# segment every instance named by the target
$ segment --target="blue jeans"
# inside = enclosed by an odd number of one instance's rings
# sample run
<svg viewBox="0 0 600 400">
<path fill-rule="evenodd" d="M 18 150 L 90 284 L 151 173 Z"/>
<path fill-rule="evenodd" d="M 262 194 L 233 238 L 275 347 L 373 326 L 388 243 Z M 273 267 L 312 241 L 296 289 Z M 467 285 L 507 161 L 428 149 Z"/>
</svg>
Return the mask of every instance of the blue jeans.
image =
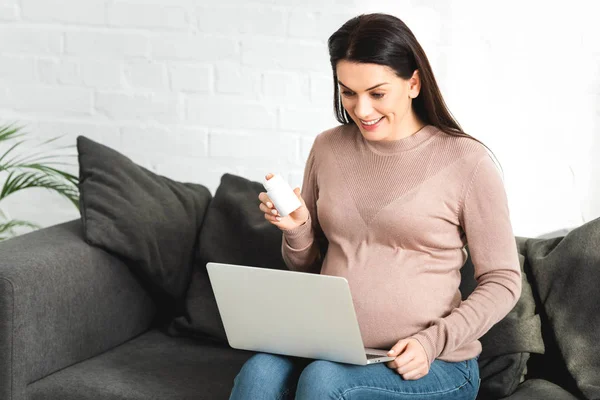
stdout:
<svg viewBox="0 0 600 400">
<path fill-rule="evenodd" d="M 448 400 L 472 400 L 476 398 L 480 382 L 477 358 L 459 362 L 448 362 L 436 359 L 432 364 L 428 375 L 416 380 L 404 380 L 396 371 L 389 368 L 383 363 L 362 366 L 264 353 L 257 353 L 246 362 L 234 380 L 234 386 L 231 393 L 230 400 L 246 399 L 259 400 L 267 399 L 272 400 L 294 399 L 301 400 L 320 400 L 325 399 L 348 400 L 399 400 L 408 399 L 431 400 L 441 399 Z"/>
</svg>

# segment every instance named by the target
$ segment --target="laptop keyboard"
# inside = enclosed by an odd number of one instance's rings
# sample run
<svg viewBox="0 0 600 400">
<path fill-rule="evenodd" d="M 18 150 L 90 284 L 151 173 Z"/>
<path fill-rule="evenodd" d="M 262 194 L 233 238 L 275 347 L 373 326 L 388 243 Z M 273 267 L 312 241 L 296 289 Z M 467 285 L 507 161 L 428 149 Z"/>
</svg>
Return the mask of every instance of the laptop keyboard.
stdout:
<svg viewBox="0 0 600 400">
<path fill-rule="evenodd" d="M 383 357 L 381 355 L 371 354 L 366 353 L 368 354 L 366 354 L 367 360 Z"/>
</svg>

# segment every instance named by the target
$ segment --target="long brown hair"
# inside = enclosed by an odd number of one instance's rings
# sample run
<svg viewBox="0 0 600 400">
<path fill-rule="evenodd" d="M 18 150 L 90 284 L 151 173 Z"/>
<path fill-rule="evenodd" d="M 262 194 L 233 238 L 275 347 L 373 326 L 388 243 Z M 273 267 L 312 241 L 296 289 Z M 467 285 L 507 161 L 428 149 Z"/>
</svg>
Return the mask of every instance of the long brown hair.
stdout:
<svg viewBox="0 0 600 400">
<path fill-rule="evenodd" d="M 413 33 L 404 22 L 395 16 L 379 13 L 359 15 L 349 20 L 328 38 L 328 47 L 333 74 L 334 90 L 334 110 L 336 118 L 341 124 L 353 124 L 354 122 L 341 103 L 337 78 L 336 67 L 338 61 L 343 60 L 361 63 L 371 63 L 389 67 L 395 71 L 396 75 L 406 80 L 412 77 L 414 71 L 418 69 L 421 80 L 421 89 L 419 95 L 412 100 L 412 107 L 419 119 L 425 123 L 436 127 L 445 133 L 451 135 L 470 138 L 478 142 L 491 151 L 486 145 L 479 140 L 464 132 L 447 107 L 439 88 L 426 55 Z"/>
</svg>

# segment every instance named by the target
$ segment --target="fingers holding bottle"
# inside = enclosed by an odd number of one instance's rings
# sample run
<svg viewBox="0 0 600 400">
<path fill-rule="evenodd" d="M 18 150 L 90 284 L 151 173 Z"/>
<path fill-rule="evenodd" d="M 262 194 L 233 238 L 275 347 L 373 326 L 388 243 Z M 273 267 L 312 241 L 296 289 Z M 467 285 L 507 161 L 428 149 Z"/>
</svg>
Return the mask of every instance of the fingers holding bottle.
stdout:
<svg viewBox="0 0 600 400">
<path fill-rule="evenodd" d="M 259 199 L 261 202 L 258 208 L 265 214 L 265 218 L 271 222 L 280 221 L 281 217 L 279 213 L 272 202 L 266 192 L 261 192 L 259 195 Z"/>
<path fill-rule="evenodd" d="M 264 185 L 267 192 L 261 192 L 258 197 L 261 202 L 259 206 L 260 210 L 265 214 L 265 219 L 283 230 L 289 230 L 301 225 L 308 220 L 309 213 L 305 203 L 300 194 L 300 187 L 293 190 L 281 176 L 270 173 L 266 175 Z"/>
</svg>

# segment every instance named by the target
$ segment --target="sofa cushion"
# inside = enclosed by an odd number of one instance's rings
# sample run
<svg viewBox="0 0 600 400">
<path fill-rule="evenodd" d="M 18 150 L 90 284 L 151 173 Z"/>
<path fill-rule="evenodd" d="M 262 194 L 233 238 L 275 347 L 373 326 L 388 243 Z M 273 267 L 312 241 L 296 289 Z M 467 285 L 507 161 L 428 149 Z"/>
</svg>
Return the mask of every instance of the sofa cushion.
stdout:
<svg viewBox="0 0 600 400">
<path fill-rule="evenodd" d="M 244 363 L 254 352 L 231 349 L 227 346 L 203 343 L 187 338 L 172 338 L 156 330 L 152 330 L 107 352 L 59 371 L 28 386 L 28 400 L 100 400 L 104 399 L 137 400 L 159 399 L 166 400 L 196 399 L 201 400 L 227 399 L 233 385 L 233 380 Z"/>
<path fill-rule="evenodd" d="M 512 395 L 501 400 L 530 400 L 535 399 L 546 400 L 577 400 L 577 397 L 555 384 L 541 379 L 529 379 L 519 385 L 519 386 Z M 476 400 L 490 400 L 482 396 L 478 396 Z"/>
<path fill-rule="evenodd" d="M 171 302 L 175 305 L 178 300 L 183 303 L 185 290 L 189 284 L 199 230 L 212 195 L 207 188 L 198 184 L 177 182 L 149 171 L 115 150 L 80 135 L 77 140 L 79 168 L 80 209 L 86 243 L 96 246 L 124 259 L 128 265 L 139 278 L 161 308 L 167 308 L 166 303 Z"/>
<path fill-rule="evenodd" d="M 480 375 L 481 380 L 480 393 L 483 397 L 496 399 L 512 394 L 523 380 L 527 370 L 526 366 L 531 353 L 544 353 L 544 343 L 542 337 L 540 317 L 537 313 L 531 286 L 528 281 L 527 265 L 523 254 L 526 238 L 516 238 L 516 242 L 522 274 L 522 293 L 516 305 L 507 315 L 480 338 L 482 345 L 482 352 L 479 359 Z M 469 256 L 461 271 L 461 283 L 460 288 L 463 300 L 473 291 L 477 284 L 474 278 L 474 266 Z"/>
<path fill-rule="evenodd" d="M 194 269 L 190 288 L 187 294 L 186 306 L 187 310 L 186 315 L 176 318 L 168 329 L 172 335 L 189 335 L 203 338 L 210 337 L 221 342 L 226 342 L 226 336 L 205 266 L 208 261 L 278 269 L 287 269 L 281 254 L 282 233 L 279 229 L 267 221 L 259 207 L 260 202 L 258 198 L 259 193 L 265 190 L 261 183 L 230 174 L 224 174 L 209 207 L 200 233 L 198 263 Z"/>
<path fill-rule="evenodd" d="M 572 379 L 563 379 L 561 383 L 569 390 L 588 399 L 600 399 L 600 357 L 599 346 L 600 318 L 600 298 L 598 287 L 600 280 L 600 217 L 570 231 L 566 236 L 552 239 L 530 239 L 527 243 L 527 252 L 532 274 L 532 283 L 545 312 L 542 316 L 546 320 L 551 328 L 550 340 L 556 343 L 559 354 L 554 358 L 545 360 L 544 364 L 556 369 L 556 364 L 563 361 Z M 576 387 L 569 386 L 571 380 Z"/>
</svg>

